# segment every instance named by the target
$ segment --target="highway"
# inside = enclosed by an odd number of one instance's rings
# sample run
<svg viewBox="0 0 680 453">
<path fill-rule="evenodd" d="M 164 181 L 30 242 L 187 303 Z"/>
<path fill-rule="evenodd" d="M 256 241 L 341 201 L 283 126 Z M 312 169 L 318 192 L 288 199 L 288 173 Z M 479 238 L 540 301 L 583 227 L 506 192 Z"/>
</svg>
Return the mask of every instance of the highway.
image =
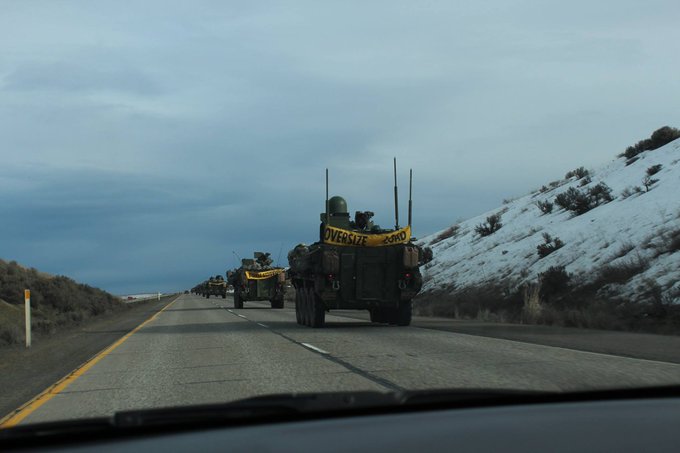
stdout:
<svg viewBox="0 0 680 453">
<path fill-rule="evenodd" d="M 90 363 L 19 413 L 20 424 L 83 417 L 105 416 L 121 410 L 219 402 L 272 393 L 350 390 L 379 390 L 442 388 L 502 388 L 544 390 L 572 390 L 590 388 L 676 384 L 680 375 L 680 363 L 624 357 L 416 326 L 402 327 L 371 324 L 355 312 L 330 312 L 324 329 L 314 329 L 297 325 L 293 308 L 274 310 L 262 303 L 247 302 L 244 309 L 234 310 L 232 300 L 183 295 L 143 325 L 94 358 Z"/>
</svg>

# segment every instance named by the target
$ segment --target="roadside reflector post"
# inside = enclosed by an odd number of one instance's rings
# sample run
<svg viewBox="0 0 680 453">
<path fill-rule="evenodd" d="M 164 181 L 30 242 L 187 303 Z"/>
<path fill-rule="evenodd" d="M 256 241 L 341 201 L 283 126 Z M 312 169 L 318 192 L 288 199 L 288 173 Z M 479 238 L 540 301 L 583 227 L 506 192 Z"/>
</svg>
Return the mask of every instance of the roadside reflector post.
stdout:
<svg viewBox="0 0 680 453">
<path fill-rule="evenodd" d="M 161 298 L 161 294 L 159 291 L 157 294 L 157 300 L 161 301 L 160 300 Z"/>
<path fill-rule="evenodd" d="M 30 290 L 26 289 L 24 290 L 25 308 L 25 331 L 26 347 L 29 348 L 31 347 L 31 319 L 30 296 Z"/>
</svg>

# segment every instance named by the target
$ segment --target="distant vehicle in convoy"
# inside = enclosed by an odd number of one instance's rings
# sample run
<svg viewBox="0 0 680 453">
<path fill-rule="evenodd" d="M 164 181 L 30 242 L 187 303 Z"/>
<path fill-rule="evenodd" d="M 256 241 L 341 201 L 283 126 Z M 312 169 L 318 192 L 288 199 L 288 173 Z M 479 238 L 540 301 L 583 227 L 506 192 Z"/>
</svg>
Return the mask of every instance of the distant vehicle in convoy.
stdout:
<svg viewBox="0 0 680 453">
<path fill-rule="evenodd" d="M 422 276 L 418 267 L 433 259 L 430 248 L 422 248 L 414 243 L 415 238 L 411 238 L 411 217 L 412 209 L 411 186 L 409 192 L 408 225 L 402 229 L 399 225 L 395 159 L 394 169 L 395 179 L 395 229 L 382 229 L 371 220 L 374 214 L 369 211 L 357 211 L 351 221 L 345 199 L 339 196 L 328 198 L 328 170 L 326 170 L 326 213 L 321 213 L 320 240 L 309 246 L 300 244 L 288 253 L 289 275 L 295 290 L 296 318 L 299 324 L 315 327 L 323 327 L 325 320 L 325 313 L 332 309 L 346 309 L 369 310 L 371 322 L 410 326 L 412 315 L 412 300 L 422 288 Z"/>
<path fill-rule="evenodd" d="M 241 267 L 227 273 L 227 282 L 234 287 L 234 308 L 243 308 L 244 301 L 269 301 L 272 308 L 283 308 L 286 276 L 285 269 L 281 267 L 273 267 L 270 253 L 254 252 L 254 259 L 241 259 Z"/>
<path fill-rule="evenodd" d="M 204 293 L 204 297 L 208 298 L 212 295 L 219 297 L 226 298 L 228 284 L 221 275 L 217 275 L 213 277 L 210 277 L 205 286 Z"/>
<path fill-rule="evenodd" d="M 202 297 L 205 297 L 207 286 L 208 280 L 206 280 L 193 287 L 191 291 L 192 294 L 199 295 Z"/>
</svg>

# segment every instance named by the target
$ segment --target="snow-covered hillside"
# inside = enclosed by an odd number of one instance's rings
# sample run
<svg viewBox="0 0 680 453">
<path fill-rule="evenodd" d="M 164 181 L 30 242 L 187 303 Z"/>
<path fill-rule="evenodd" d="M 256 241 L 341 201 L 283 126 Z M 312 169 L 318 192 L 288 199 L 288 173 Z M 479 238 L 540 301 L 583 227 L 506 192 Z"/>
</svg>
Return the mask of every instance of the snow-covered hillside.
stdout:
<svg viewBox="0 0 680 453">
<path fill-rule="evenodd" d="M 451 293 L 475 286 L 501 283 L 516 287 L 523 283 L 537 281 L 538 274 L 553 266 L 562 266 L 582 282 L 592 281 L 605 265 L 638 264 L 641 272 L 626 281 L 614 286 L 613 291 L 632 300 L 642 297 L 651 280 L 660 286 L 666 299 L 680 304 L 680 250 L 676 249 L 680 239 L 680 138 L 658 149 L 641 153 L 636 161 L 628 164 L 622 156 L 602 168 L 589 170 L 591 183 L 574 177 L 550 184 L 525 196 L 513 200 L 496 209 L 465 221 L 422 239 L 420 243 L 432 247 L 435 259 L 426 266 L 424 292 L 445 291 Z M 584 191 L 602 182 L 611 188 L 612 201 L 600 205 L 579 216 L 555 204 L 551 213 L 542 213 L 536 202 L 554 202 L 556 196 L 572 187 Z M 490 235 L 482 238 L 474 229 L 492 214 L 501 214 L 502 228 Z M 544 232 L 563 241 L 564 246 L 541 259 L 537 252 L 537 245 L 544 243 Z M 646 193 L 642 180 L 648 168 L 660 164 L 662 168 L 651 177 L 657 180 Z M 633 187 L 638 185 L 642 192 L 636 192 Z"/>
</svg>

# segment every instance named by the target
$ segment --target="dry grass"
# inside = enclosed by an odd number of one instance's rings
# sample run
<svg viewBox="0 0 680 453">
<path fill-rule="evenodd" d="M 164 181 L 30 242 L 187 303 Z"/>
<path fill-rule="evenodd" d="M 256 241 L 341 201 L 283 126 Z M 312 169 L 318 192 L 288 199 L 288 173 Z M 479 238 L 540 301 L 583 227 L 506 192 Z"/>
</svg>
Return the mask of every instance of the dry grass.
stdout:
<svg viewBox="0 0 680 453">
<path fill-rule="evenodd" d="M 415 299 L 414 314 L 425 316 L 437 316 L 493 322 L 522 323 L 611 330 L 634 331 L 668 334 L 680 334 L 680 305 L 671 303 L 673 298 L 680 295 L 664 294 L 659 287 L 650 284 L 649 297 L 641 303 L 603 294 L 599 284 L 572 285 L 570 290 L 546 298 L 541 295 L 541 288 L 539 284 L 526 285 L 514 291 L 510 291 L 507 286 L 490 284 L 449 291 L 443 290 L 421 294 Z M 606 269 L 603 276 L 598 279 L 605 284 L 607 280 L 622 280 L 632 273 L 631 267 L 620 266 Z"/>
<path fill-rule="evenodd" d="M 446 239 L 448 239 L 457 235 L 460 229 L 460 226 L 456 224 L 444 230 L 431 241 L 430 245 L 436 244 Z"/>
<path fill-rule="evenodd" d="M 648 261 L 639 256 L 635 258 L 625 261 L 621 263 L 605 265 L 600 270 L 598 278 L 596 280 L 596 285 L 601 286 L 613 283 L 624 283 L 645 270 L 648 266 Z"/>
<path fill-rule="evenodd" d="M 76 325 L 90 318 L 111 313 L 115 311 L 127 309 L 127 305 L 115 297 L 99 289 L 78 283 L 71 279 L 63 276 L 53 276 L 40 272 L 33 268 L 27 268 L 13 261 L 7 262 L 0 260 L 0 298 L 4 301 L 0 315 L 0 345 L 17 343 L 17 327 L 23 333 L 23 297 L 24 289 L 29 288 L 31 292 L 32 318 L 32 329 L 36 335 L 53 333 L 60 328 Z M 20 321 L 17 323 L 13 316 L 17 309 L 20 313 Z"/>
<path fill-rule="evenodd" d="M 664 249 L 666 253 L 672 253 L 680 251 L 680 230 L 674 230 L 676 231 L 669 232 L 665 239 L 664 244 Z"/>
<path fill-rule="evenodd" d="M 539 320 L 542 312 L 542 306 L 540 298 L 540 291 L 541 289 L 540 284 L 535 284 L 531 285 L 526 285 L 523 292 L 523 299 L 524 303 L 522 311 L 522 323 L 535 324 Z"/>
<path fill-rule="evenodd" d="M 21 307 L 10 304 L 0 299 L 0 345 L 8 345 L 19 344 L 24 341 L 23 324 L 23 314 Z"/>
<path fill-rule="evenodd" d="M 619 258 L 624 256 L 631 252 L 635 247 L 631 242 L 624 242 L 614 254 L 613 259 Z"/>
<path fill-rule="evenodd" d="M 519 322 L 522 308 L 523 301 L 519 292 L 510 292 L 507 285 L 500 283 L 466 288 L 461 290 L 447 289 L 420 294 L 416 299 L 414 306 L 415 314 L 426 316 L 438 316 L 462 319 L 476 319 L 488 321 L 492 319 L 496 322 Z"/>
</svg>

